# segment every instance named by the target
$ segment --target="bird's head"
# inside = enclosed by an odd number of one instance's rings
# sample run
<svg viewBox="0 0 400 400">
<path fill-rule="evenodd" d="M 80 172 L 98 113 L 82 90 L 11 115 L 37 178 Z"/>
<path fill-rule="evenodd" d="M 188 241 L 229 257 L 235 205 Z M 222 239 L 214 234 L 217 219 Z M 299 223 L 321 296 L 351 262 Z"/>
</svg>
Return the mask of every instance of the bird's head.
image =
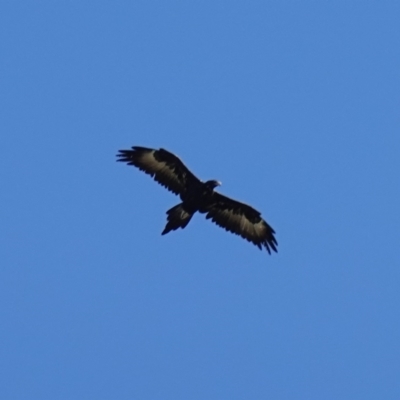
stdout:
<svg viewBox="0 0 400 400">
<path fill-rule="evenodd" d="M 208 180 L 210 181 L 206 181 L 205 184 L 209 189 L 214 190 L 215 187 L 220 186 L 223 184 L 220 181 L 216 180 Z"/>
</svg>

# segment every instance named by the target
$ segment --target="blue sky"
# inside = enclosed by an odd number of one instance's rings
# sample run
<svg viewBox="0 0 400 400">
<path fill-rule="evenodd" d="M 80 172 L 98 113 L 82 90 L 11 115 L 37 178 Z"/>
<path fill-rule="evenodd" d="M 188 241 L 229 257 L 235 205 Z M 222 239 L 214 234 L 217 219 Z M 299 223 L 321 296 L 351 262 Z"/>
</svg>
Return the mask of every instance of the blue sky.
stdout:
<svg viewBox="0 0 400 400">
<path fill-rule="evenodd" d="M 400 257 L 399 253 L 400 199 L 400 3 L 396 1 L 364 2 L 222 1 L 12 2 L 0 4 L 1 200 L 0 259 L 0 390 L 2 399 L 400 399 Z M 134 145 L 163 147 L 179 155 L 192 171 L 202 179 L 220 179 L 222 193 L 255 206 L 276 230 L 280 253 L 270 256 L 197 215 L 184 230 L 160 236 L 165 224 L 165 212 L 179 200 L 138 170 L 115 162 L 116 150 Z"/>
</svg>

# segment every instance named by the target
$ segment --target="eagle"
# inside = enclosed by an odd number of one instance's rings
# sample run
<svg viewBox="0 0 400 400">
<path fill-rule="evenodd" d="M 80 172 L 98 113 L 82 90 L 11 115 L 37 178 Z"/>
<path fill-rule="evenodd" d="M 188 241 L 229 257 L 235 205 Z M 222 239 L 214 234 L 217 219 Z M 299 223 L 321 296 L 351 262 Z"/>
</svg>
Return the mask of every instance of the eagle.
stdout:
<svg viewBox="0 0 400 400">
<path fill-rule="evenodd" d="M 206 218 L 228 231 L 238 235 L 255 245 L 261 250 L 265 248 L 270 255 L 272 250 L 277 252 L 277 242 L 273 228 L 262 218 L 260 212 L 248 205 L 225 196 L 213 190 L 222 183 L 217 180 L 202 181 L 195 176 L 176 155 L 162 148 L 156 149 L 134 146 L 128 150 L 118 150 L 117 161 L 124 162 L 137 168 L 150 176 L 157 182 L 173 193 L 179 196 L 182 202 L 173 207 L 167 211 L 167 223 L 161 235 L 164 235 L 179 228 L 183 229 L 187 226 L 193 215 L 197 212 L 205 214 Z"/>
</svg>

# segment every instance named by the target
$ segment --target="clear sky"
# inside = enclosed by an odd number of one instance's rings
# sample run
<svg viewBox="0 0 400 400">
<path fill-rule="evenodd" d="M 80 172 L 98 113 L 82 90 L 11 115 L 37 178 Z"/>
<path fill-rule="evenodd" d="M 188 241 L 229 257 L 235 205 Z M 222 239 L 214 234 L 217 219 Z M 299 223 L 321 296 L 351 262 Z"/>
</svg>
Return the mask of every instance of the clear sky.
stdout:
<svg viewBox="0 0 400 400">
<path fill-rule="evenodd" d="M 0 7 L 0 167 L 1 171 L 0 246 L 0 399 L 272 399 L 277 400 L 400 399 L 400 1 L 219 1 L 2 1 Z M 160 236 L 166 220 L 165 212 L 180 200 L 136 169 L 114 161 L 117 150 L 132 146 L 163 147 L 177 154 L 199 178 L 222 180 L 221 193 L 253 205 L 276 230 L 280 253 L 270 255 L 196 215 L 186 229 Z"/>
</svg>

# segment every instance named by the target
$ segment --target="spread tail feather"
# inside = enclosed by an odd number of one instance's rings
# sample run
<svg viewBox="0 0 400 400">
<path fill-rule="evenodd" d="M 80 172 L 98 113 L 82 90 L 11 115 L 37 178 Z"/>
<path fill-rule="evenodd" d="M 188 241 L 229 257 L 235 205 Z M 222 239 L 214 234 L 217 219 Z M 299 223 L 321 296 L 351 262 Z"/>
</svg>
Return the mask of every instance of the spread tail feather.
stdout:
<svg viewBox="0 0 400 400">
<path fill-rule="evenodd" d="M 176 230 L 179 228 L 185 228 L 188 223 L 193 215 L 194 214 L 185 210 L 182 202 L 167 211 L 168 218 L 167 216 L 167 223 L 162 233 L 162 235 L 166 234 L 172 230 Z"/>
</svg>

